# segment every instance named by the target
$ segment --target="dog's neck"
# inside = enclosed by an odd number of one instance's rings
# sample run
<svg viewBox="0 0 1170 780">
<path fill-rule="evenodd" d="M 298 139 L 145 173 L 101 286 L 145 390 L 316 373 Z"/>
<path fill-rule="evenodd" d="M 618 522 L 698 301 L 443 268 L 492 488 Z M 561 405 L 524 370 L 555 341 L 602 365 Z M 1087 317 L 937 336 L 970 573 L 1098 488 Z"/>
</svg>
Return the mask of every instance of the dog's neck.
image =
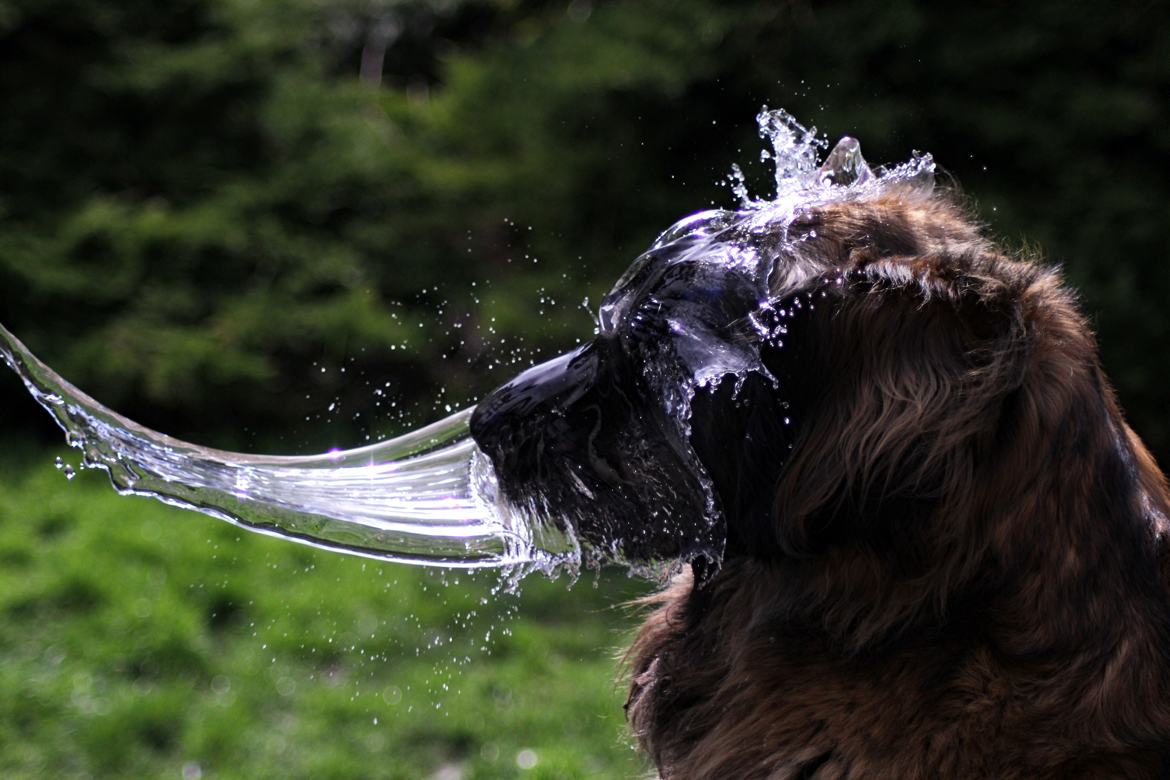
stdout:
<svg viewBox="0 0 1170 780">
<path fill-rule="evenodd" d="M 1087 777 L 1161 777 L 1170 741 L 1170 589 L 1167 585 L 1165 519 L 1170 512 L 1163 476 L 1122 423 L 1120 447 L 1079 449 L 1083 460 L 1071 472 L 1037 464 L 1047 483 L 1028 486 L 1029 501 L 986 521 L 993 532 L 1014 535 L 1010 543 L 989 545 L 989 584 L 956 592 L 948 603 L 906 613 L 911 623 L 868 622 L 857 606 L 901 598 L 911 604 L 917 593 L 862 593 L 887 575 L 864 576 L 875 563 L 865 551 L 832 550 L 835 561 L 731 559 L 699 587 L 686 576 L 662 597 L 663 605 L 643 628 L 631 653 L 635 674 L 629 707 L 631 722 L 667 777 L 763 776 L 783 765 L 840 775 L 927 777 L 950 749 L 976 764 L 952 767 L 954 776 Z M 759 733 L 759 754 L 722 750 L 745 733 Z M 849 641 L 848 626 L 871 630 L 880 624 L 888 630 L 866 642 Z M 815 580 L 815 571 L 851 572 L 854 586 Z M 1068 442 L 1050 442 L 1067 462 Z M 970 739 L 981 742 L 978 752 L 961 749 Z"/>
</svg>

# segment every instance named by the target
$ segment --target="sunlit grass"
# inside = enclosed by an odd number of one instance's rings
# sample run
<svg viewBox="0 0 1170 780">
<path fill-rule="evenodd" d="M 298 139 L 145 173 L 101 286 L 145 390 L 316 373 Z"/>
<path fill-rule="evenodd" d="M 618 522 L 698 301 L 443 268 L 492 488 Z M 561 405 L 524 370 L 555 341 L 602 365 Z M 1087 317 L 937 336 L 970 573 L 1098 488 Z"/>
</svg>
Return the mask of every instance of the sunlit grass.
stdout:
<svg viewBox="0 0 1170 780">
<path fill-rule="evenodd" d="M 25 453 L 0 463 L 0 777 L 321 778 L 538 778 L 633 777 L 644 769 L 625 732 L 615 658 L 633 623 L 620 604 L 647 589 L 616 571 L 575 584 L 529 577 L 518 596 L 492 595 L 497 579 L 490 573 L 451 575 L 345 557 L 239 531 L 224 523 L 144 499 L 118 497 L 99 473 L 83 472 L 70 482 L 53 468 L 51 454 Z"/>
</svg>

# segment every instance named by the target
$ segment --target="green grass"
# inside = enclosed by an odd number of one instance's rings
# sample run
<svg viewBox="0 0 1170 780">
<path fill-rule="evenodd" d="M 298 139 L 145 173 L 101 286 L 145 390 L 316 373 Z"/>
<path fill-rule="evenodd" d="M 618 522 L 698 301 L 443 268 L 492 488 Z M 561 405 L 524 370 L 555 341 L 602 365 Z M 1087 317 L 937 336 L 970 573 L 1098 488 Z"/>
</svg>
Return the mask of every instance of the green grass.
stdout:
<svg viewBox="0 0 1170 780">
<path fill-rule="evenodd" d="M 624 728 L 616 657 L 634 622 L 620 605 L 648 588 L 618 572 L 584 576 L 575 586 L 534 576 L 525 581 L 518 596 L 492 595 L 498 579 L 490 573 L 452 575 L 336 555 L 240 531 L 224 523 L 145 499 L 118 497 L 99 472 L 83 472 L 70 482 L 52 467 L 53 454 L 8 454 L 0 467 L 0 778 L 559 778 L 636 777 L 646 769 Z"/>
</svg>

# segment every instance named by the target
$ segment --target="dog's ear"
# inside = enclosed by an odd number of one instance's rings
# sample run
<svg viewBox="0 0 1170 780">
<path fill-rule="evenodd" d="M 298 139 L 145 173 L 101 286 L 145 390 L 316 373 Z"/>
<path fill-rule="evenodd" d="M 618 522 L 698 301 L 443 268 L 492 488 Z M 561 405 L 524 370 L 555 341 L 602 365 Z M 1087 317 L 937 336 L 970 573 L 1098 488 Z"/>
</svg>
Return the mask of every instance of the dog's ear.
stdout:
<svg viewBox="0 0 1170 780">
<path fill-rule="evenodd" d="M 798 437 L 777 481 L 770 529 L 794 577 L 788 610 L 806 610 L 846 647 L 860 649 L 963 607 L 997 599 L 1001 647 L 1025 654 L 1080 641 L 1100 617 L 1110 588 L 1122 599 L 1130 583 L 1170 577 L 1170 496 L 1164 476 L 1126 424 L 1099 364 L 1095 339 L 1072 297 L 1053 270 L 981 249 L 963 254 L 940 252 L 859 259 L 813 294 L 817 308 L 793 319 L 790 340 L 794 358 L 777 348 L 775 362 L 812 373 L 789 380 L 789 388 L 809 388 L 796 405 Z M 1093 598 L 1099 611 L 1079 608 Z"/>
<path fill-rule="evenodd" d="M 836 276 L 823 279 L 786 306 L 789 333 L 771 357 L 783 397 L 790 398 L 795 440 L 776 481 L 766 534 L 794 577 L 789 610 L 806 611 L 845 647 L 859 649 L 893 636 L 922 620 L 931 621 L 950 610 L 956 597 L 979 599 L 980 588 L 995 588 L 1004 547 L 1018 546 L 1018 530 L 990 524 L 989 518 L 1007 516 L 998 502 L 1025 502 L 1041 451 L 1060 404 L 1083 390 L 1072 390 L 1055 406 L 1038 389 L 1035 367 L 1044 346 L 1036 331 L 1036 289 L 1054 289 L 1061 301 L 1069 298 L 1049 271 L 978 248 L 966 254 L 937 252 L 869 257 L 857 251 Z M 1067 336 L 1084 342 L 1073 347 L 1083 360 L 1075 371 L 1089 375 L 1093 341 L 1068 299 L 1072 317 Z"/>
<path fill-rule="evenodd" d="M 799 436 L 776 491 L 774 528 L 784 552 L 800 556 L 837 543 L 895 544 L 903 555 L 925 554 L 914 550 L 914 525 L 935 508 L 940 497 L 969 493 L 980 460 L 1002 452 L 1005 407 L 1022 383 L 1031 344 L 1019 292 L 1036 274 L 1020 265 L 982 252 L 967 256 L 940 254 L 861 259 L 803 296 L 805 306 L 790 305 L 793 357 L 778 350 L 779 364 L 797 366 L 807 375 L 788 382 L 811 390 L 795 404 L 805 419 L 798 421 Z"/>
</svg>

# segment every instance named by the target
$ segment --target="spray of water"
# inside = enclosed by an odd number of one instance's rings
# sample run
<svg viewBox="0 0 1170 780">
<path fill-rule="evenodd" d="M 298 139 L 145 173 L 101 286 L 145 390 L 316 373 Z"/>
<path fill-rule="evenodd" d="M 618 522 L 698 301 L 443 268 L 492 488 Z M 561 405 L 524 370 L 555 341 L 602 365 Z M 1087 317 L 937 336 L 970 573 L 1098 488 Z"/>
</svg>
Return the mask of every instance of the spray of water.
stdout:
<svg viewBox="0 0 1170 780">
<path fill-rule="evenodd" d="M 52 371 L 0 325 L 0 355 L 65 432 L 67 443 L 83 452 L 83 467 L 107 470 L 114 487 L 122 494 L 150 496 L 170 504 L 202 512 L 253 530 L 335 550 L 404 563 L 471 568 L 492 566 L 549 568 L 572 563 L 576 551 L 569 540 L 554 533 L 533 534 L 540 525 L 498 508 L 494 472 L 466 434 L 470 408 L 406 435 L 361 448 L 300 457 L 243 455 L 194 445 L 145 428 L 101 405 Z"/>
<path fill-rule="evenodd" d="M 492 465 L 468 436 L 469 408 L 406 435 L 361 448 L 309 456 L 257 456 L 222 451 L 184 442 L 141 426 L 108 409 L 63 379 L 0 325 L 0 355 L 65 432 L 67 443 L 83 452 L 83 467 L 105 470 L 119 493 L 145 496 L 217 517 L 251 530 L 338 551 L 402 563 L 457 568 L 504 567 L 514 582 L 533 569 L 549 573 L 578 567 L 584 554 L 569 523 L 538 502 L 522 507 L 510 506 L 500 495 Z M 894 192 L 909 197 L 928 195 L 933 185 L 933 162 L 926 154 L 889 169 L 870 170 L 853 138 L 845 138 L 820 162 L 824 142 L 784 111 L 763 110 L 758 118 L 761 135 L 772 147 L 761 155 L 774 164 L 776 191 L 772 198 L 751 198 L 739 168 L 733 168 L 731 183 L 740 204 L 738 211 L 704 212 L 682 221 L 658 238 L 652 250 L 686 237 L 697 251 L 710 252 L 712 262 L 740 263 L 753 257 L 719 236 L 731 224 L 778 231 L 782 236 L 800 209 Z M 715 376 L 758 370 L 757 362 L 732 355 L 720 360 L 703 360 L 696 376 L 676 377 L 677 387 L 661 387 L 664 400 L 684 417 L 693 390 Z M 641 258 L 621 280 L 600 311 L 601 328 L 621 317 L 623 283 L 639 273 Z M 604 556 L 587 549 L 584 558 L 592 563 Z M 685 335 L 689 323 L 677 322 L 674 330 Z M 695 236 L 710 233 L 710 242 L 694 242 Z"/>
<path fill-rule="evenodd" d="M 915 152 L 908 162 L 872 169 L 861 154 L 859 141 L 846 135 L 822 158 L 828 144 L 818 136 L 817 128 L 803 125 L 785 110 L 763 108 L 756 118 L 760 137 L 768 144 L 759 157 L 774 167 L 774 192 L 769 196 L 752 196 L 741 168 L 733 164 L 728 182 L 739 203 L 737 209 L 713 209 L 690 215 L 661 233 L 647 252 L 635 260 L 601 304 L 599 326 L 602 332 L 615 330 L 638 306 L 645 278 L 665 266 L 687 264 L 732 271 L 753 290 L 758 308 L 744 321 L 755 333 L 747 338 L 733 338 L 709 331 L 685 304 L 673 304 L 667 340 L 677 359 L 650 362 L 643 371 L 669 416 L 679 421 L 684 440 L 690 438 L 691 403 L 699 390 L 732 378 L 737 395 L 750 374 L 757 375 L 777 386 L 759 353 L 762 343 L 782 346 L 787 326 L 775 324 L 770 279 L 781 259 L 794 252 L 797 242 L 817 238 L 814 230 L 790 235 L 789 228 L 801 214 L 825 206 L 890 196 L 912 201 L 933 196 L 935 167 L 932 156 Z M 701 463 L 691 457 L 700 483 L 709 484 Z M 709 514 L 718 511 L 709 500 Z"/>
</svg>

